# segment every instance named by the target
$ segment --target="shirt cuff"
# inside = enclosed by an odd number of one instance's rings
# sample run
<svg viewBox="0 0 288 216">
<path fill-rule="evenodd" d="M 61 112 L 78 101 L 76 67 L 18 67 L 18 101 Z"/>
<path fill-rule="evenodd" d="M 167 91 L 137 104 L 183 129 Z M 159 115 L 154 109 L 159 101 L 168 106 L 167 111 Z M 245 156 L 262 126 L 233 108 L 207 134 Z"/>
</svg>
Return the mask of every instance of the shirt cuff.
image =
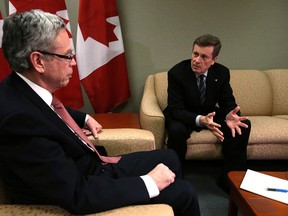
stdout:
<svg viewBox="0 0 288 216">
<path fill-rule="evenodd" d="M 144 182 L 148 192 L 150 198 L 152 198 L 158 196 L 160 192 L 156 184 L 153 179 L 149 176 L 147 175 L 143 175 L 145 176 L 140 176 Z"/>
<path fill-rule="evenodd" d="M 85 125 L 86 125 L 88 120 L 89 116 L 90 115 L 86 114 L 85 121 Z"/>
<path fill-rule="evenodd" d="M 201 127 L 203 126 L 200 124 L 200 119 L 201 115 L 198 115 L 195 120 L 196 126 Z"/>
</svg>

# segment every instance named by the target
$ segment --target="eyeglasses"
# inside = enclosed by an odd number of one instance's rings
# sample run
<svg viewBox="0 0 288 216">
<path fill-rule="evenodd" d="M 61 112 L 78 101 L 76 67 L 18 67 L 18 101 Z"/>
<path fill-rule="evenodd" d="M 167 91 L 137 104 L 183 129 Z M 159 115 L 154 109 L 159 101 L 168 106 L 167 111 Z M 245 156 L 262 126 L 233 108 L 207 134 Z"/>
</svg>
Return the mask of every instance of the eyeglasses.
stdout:
<svg viewBox="0 0 288 216">
<path fill-rule="evenodd" d="M 70 62 L 71 62 L 75 55 L 76 54 L 71 53 L 73 54 L 67 55 L 69 56 L 53 53 L 48 52 L 44 51 L 36 51 L 39 52 L 45 55 L 50 55 L 57 56 L 57 57 L 65 59 L 70 60 Z"/>
</svg>

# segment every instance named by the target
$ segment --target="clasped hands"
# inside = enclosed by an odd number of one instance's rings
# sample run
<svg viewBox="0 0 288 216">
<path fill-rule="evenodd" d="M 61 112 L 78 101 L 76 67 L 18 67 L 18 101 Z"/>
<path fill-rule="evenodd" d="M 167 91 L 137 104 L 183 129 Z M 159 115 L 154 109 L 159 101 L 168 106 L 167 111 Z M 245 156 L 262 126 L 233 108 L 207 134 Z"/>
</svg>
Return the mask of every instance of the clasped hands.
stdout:
<svg viewBox="0 0 288 216">
<path fill-rule="evenodd" d="M 153 179 L 157 186 L 160 192 L 161 191 L 167 187 L 175 181 L 175 177 L 176 177 L 175 173 L 170 170 L 167 166 L 162 163 L 160 163 L 151 171 L 146 175 L 150 176 Z"/>
<path fill-rule="evenodd" d="M 159 190 L 160 191 L 167 187 L 168 186 L 175 181 L 175 179 L 176 175 L 165 165 L 161 163 L 160 163 L 152 170 L 146 175 L 150 176 L 153 179 Z M 102 127 L 95 119 L 90 116 L 88 116 L 88 119 L 86 123 L 85 128 L 82 129 L 85 134 L 88 135 L 92 135 L 95 137 L 93 138 L 98 138 L 98 133 L 101 131 Z"/>
<path fill-rule="evenodd" d="M 247 125 L 241 121 L 243 121 L 248 119 L 248 117 L 244 116 L 238 116 L 237 113 L 240 109 L 240 108 L 238 105 L 237 107 L 228 113 L 226 117 L 226 122 L 227 126 L 231 129 L 232 137 L 235 137 L 236 132 L 240 135 L 242 134 L 240 126 L 241 127 L 248 128 L 248 125 Z M 201 125 L 209 130 L 222 142 L 224 141 L 224 135 L 222 131 L 220 130 L 221 126 L 221 125 L 214 122 L 214 117 L 216 113 L 215 112 L 211 112 L 213 113 L 210 113 L 205 116 L 201 116 L 200 119 L 200 123 Z"/>
</svg>

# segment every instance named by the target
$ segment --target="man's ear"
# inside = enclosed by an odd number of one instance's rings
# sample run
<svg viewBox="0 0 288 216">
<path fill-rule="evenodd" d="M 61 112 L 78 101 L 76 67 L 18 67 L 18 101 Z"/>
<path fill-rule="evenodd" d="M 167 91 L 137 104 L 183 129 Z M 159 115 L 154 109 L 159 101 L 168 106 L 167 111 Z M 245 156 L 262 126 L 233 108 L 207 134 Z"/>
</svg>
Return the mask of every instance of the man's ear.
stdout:
<svg viewBox="0 0 288 216">
<path fill-rule="evenodd" d="M 212 65 L 214 65 L 214 64 L 218 58 L 218 56 L 216 56 L 212 59 L 213 61 Z"/>
<path fill-rule="evenodd" d="M 38 52 L 32 52 L 30 55 L 30 61 L 32 65 L 35 69 L 37 71 L 41 73 L 45 72 L 44 71 L 44 65 L 42 59 L 42 54 Z"/>
</svg>

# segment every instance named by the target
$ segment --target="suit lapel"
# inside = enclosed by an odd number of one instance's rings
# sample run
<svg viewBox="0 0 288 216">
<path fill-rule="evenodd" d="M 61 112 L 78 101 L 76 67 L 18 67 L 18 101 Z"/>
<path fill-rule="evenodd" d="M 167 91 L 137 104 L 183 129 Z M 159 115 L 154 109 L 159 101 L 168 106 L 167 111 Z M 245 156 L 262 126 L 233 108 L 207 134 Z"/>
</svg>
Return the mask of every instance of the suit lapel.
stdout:
<svg viewBox="0 0 288 216">
<path fill-rule="evenodd" d="M 42 99 L 31 87 L 14 72 L 11 75 L 11 85 L 22 95 L 33 104 L 40 109 L 43 114 L 43 115 L 48 119 L 46 120 L 51 122 L 63 132 L 68 136 L 73 138 L 77 143 L 79 143 L 83 144 L 79 139 L 67 126 L 57 115 Z"/>
<path fill-rule="evenodd" d="M 191 84 L 192 92 L 196 92 L 196 94 L 195 94 L 198 101 L 196 102 L 200 102 L 200 94 L 198 85 L 197 80 L 197 78 L 194 72 L 192 70 L 193 75 L 192 78 L 193 76 L 192 80 L 193 84 L 192 86 Z"/>
<path fill-rule="evenodd" d="M 22 95 L 32 103 L 38 107 L 42 110 L 46 108 L 48 108 L 50 109 L 47 105 L 37 94 L 31 87 L 14 72 L 11 75 L 11 85 L 17 90 L 20 95 Z"/>
<path fill-rule="evenodd" d="M 216 89 L 218 88 L 215 88 L 215 84 L 216 86 L 219 80 L 219 77 L 218 76 L 213 69 L 213 67 L 208 70 L 208 73 L 206 81 L 206 104 L 210 104 L 209 103 L 212 99 L 212 97 L 214 93 L 214 89 Z"/>
</svg>

